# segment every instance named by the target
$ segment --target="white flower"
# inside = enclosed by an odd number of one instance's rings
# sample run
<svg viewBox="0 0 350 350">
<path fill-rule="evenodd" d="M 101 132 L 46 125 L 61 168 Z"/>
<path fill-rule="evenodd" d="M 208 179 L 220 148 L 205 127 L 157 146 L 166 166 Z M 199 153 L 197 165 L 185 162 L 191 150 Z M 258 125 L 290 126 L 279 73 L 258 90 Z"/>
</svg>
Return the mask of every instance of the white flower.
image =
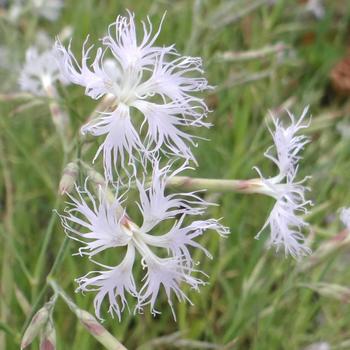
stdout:
<svg viewBox="0 0 350 350">
<path fill-rule="evenodd" d="M 72 196 L 67 194 L 72 201 L 71 208 L 65 209 L 66 215 L 61 216 L 63 226 L 68 234 L 69 237 L 81 242 L 85 245 L 79 249 L 79 254 L 92 256 L 108 248 L 128 245 L 131 238 L 130 232 L 126 229 L 122 223 L 124 216 L 120 211 L 121 205 L 121 198 L 116 197 L 113 203 L 110 203 L 106 197 L 106 192 L 101 189 L 99 192 L 99 197 L 97 203 L 85 185 L 84 189 L 76 189 L 79 198 L 77 199 Z M 86 231 L 82 233 L 74 228 L 72 224 L 81 226 Z M 87 196 L 92 204 L 92 208 L 89 207 L 84 198 L 83 195 Z M 81 217 L 85 218 L 83 221 Z"/>
<path fill-rule="evenodd" d="M 275 145 L 269 148 L 265 155 L 275 163 L 279 169 L 279 174 L 271 178 L 264 178 L 259 170 L 257 170 L 261 178 L 262 184 L 260 192 L 274 198 L 276 202 L 266 222 L 261 230 L 255 238 L 259 238 L 260 234 L 265 228 L 269 227 L 270 231 L 269 245 L 275 246 L 277 250 L 284 249 L 285 255 L 291 255 L 296 258 L 300 256 L 311 254 L 310 248 L 306 244 L 302 229 L 308 226 L 301 215 L 306 214 L 308 206 L 312 203 L 305 199 L 305 191 L 309 190 L 303 185 L 307 178 L 297 182 L 295 180 L 298 168 L 299 153 L 309 141 L 305 136 L 297 136 L 296 134 L 299 130 L 308 126 L 310 124 L 302 124 L 307 112 L 308 108 L 305 108 L 300 118 L 296 121 L 294 116 L 288 112 L 291 122 L 290 126 L 284 127 L 278 119 L 274 119 L 275 131 L 271 131 Z M 275 155 L 271 154 L 271 149 L 275 149 Z"/>
<path fill-rule="evenodd" d="M 150 251 L 144 256 L 144 265 L 147 269 L 147 272 L 144 278 L 145 281 L 140 292 L 140 299 L 137 307 L 141 308 L 145 305 L 150 304 L 150 307 L 154 315 L 160 312 L 155 309 L 155 304 L 161 287 L 163 286 L 175 320 L 176 320 L 176 317 L 172 301 L 172 294 L 173 292 L 179 301 L 188 301 L 192 306 L 192 303 L 181 288 L 183 284 L 190 286 L 194 291 L 199 291 L 199 286 L 203 285 L 206 283 L 199 278 L 192 276 L 193 272 L 200 272 L 187 267 L 183 262 L 181 257 L 176 256 L 169 258 L 160 258 Z"/>
<path fill-rule="evenodd" d="M 162 168 L 159 167 L 159 161 L 154 159 L 153 166 L 153 172 L 151 184 L 147 186 L 144 181 L 143 183 L 138 180 L 136 180 L 140 201 L 138 205 L 143 217 L 143 222 L 140 230 L 147 232 L 154 228 L 159 223 L 167 219 L 171 219 L 183 214 L 190 215 L 200 215 L 204 213 L 205 206 L 210 204 L 205 202 L 194 192 L 177 194 L 166 194 L 166 186 L 167 180 L 181 172 L 187 168 L 185 164 L 169 176 L 170 168 L 171 168 L 170 164 Z"/>
<path fill-rule="evenodd" d="M 132 157 L 136 157 L 136 152 L 138 154 L 144 150 L 141 140 L 131 121 L 129 108 L 123 104 L 119 104 L 115 110 L 111 113 L 103 113 L 100 118 L 82 128 L 83 133 L 88 129 L 90 134 L 95 136 L 106 135 L 106 136 L 103 142 L 99 147 L 94 159 L 95 160 L 102 151 L 104 159 L 106 174 L 108 179 L 113 179 L 112 172 L 113 168 L 119 175 L 119 171 L 117 167 L 117 160 L 120 160 L 121 164 L 125 164 L 125 155 L 132 155 Z"/>
<path fill-rule="evenodd" d="M 308 127 L 310 123 L 306 124 L 303 124 L 305 116 L 307 115 L 308 107 L 306 107 L 303 111 L 299 119 L 295 122 L 295 117 L 288 110 L 287 112 L 292 124 L 285 128 L 280 120 L 272 115 L 270 115 L 275 127 L 274 131 L 269 129 L 274 141 L 274 145 L 268 148 L 269 149 L 265 152 L 265 156 L 273 161 L 278 167 L 280 172 L 280 176 L 294 177 L 297 168 L 297 164 L 300 159 L 299 153 L 309 141 L 307 137 L 303 135 L 296 135 L 300 130 Z M 275 155 L 270 152 L 275 148 Z"/>
<path fill-rule="evenodd" d="M 147 181 L 137 183 L 137 188 L 139 192 L 139 200 L 137 204 L 141 212 L 143 220 L 142 225 L 137 225 L 130 219 L 122 208 L 123 201 L 117 195 L 114 200 L 109 201 L 102 188 L 96 201 L 85 185 L 84 191 L 77 188 L 78 200 L 71 196 L 70 206 L 61 217 L 63 225 L 68 236 L 84 244 L 79 250 L 79 255 L 86 255 L 93 261 L 105 269 L 91 272 L 77 280 L 79 286 L 77 290 L 85 292 L 92 290 L 97 291 L 94 303 L 97 317 L 101 318 L 101 306 L 104 299 L 108 297 L 110 307 L 109 312 L 116 315 L 120 320 L 122 312 L 127 305 L 126 293 L 138 299 L 136 310 L 141 311 L 145 305 L 149 305 L 153 314 L 157 313 L 155 305 L 160 289 L 164 288 L 169 303 L 175 317 L 171 296 L 175 295 L 179 301 L 189 300 L 182 289 L 184 283 L 196 290 L 205 283 L 198 275 L 204 274 L 194 267 L 198 265 L 191 257 L 190 248 L 198 248 L 204 251 L 207 256 L 211 257 L 209 253 L 196 239 L 207 230 L 214 230 L 222 236 L 228 235 L 228 230 L 215 219 L 199 220 L 194 220 L 186 226 L 184 222 L 192 217 L 203 216 L 208 203 L 201 199 L 197 193 L 165 194 L 165 187 L 168 176 L 174 176 L 177 172 L 168 174 L 170 166 L 160 169 L 158 162 L 154 161 L 153 181 L 150 185 Z M 95 260 L 97 254 L 106 249 L 112 249 L 117 247 L 125 247 L 127 251 L 121 263 L 112 267 L 103 265 Z M 142 285 L 138 289 L 133 276 L 133 267 L 136 263 L 135 256 L 136 251 L 140 254 L 143 269 L 146 270 Z M 154 230 L 161 231 L 173 221 L 172 227 L 163 234 L 157 236 Z M 158 255 L 160 248 L 164 248 L 164 254 Z M 84 198 L 90 199 L 88 205 Z M 169 222 L 165 226 L 160 223 Z"/>
<path fill-rule="evenodd" d="M 25 14 L 30 11 L 32 13 L 38 16 L 40 16 L 50 21 L 55 21 L 58 19 L 60 12 L 64 5 L 62 0 L 13 0 L 13 1 L 9 9 L 9 19 L 14 22 L 18 21 L 19 17 Z"/>
<path fill-rule="evenodd" d="M 55 21 L 57 20 L 64 5 L 62 0 L 31 0 L 33 8 L 33 11 L 37 13 L 42 17 L 50 21 Z"/>
<path fill-rule="evenodd" d="M 194 144 L 194 136 L 184 130 L 188 127 L 210 127 L 202 119 L 206 116 L 208 109 L 204 101 L 195 94 L 210 87 L 202 76 L 201 59 L 194 57 L 183 57 L 178 54 L 173 46 L 163 47 L 154 46 L 160 32 L 162 23 L 154 35 L 152 24 L 147 17 L 147 23 L 142 22 L 143 36 L 138 40 L 133 14 L 129 13 L 128 17 L 118 16 L 115 22 L 109 26 L 108 33 L 102 40 L 102 47 L 97 48 L 95 58 L 92 54 L 93 46 L 87 47 L 87 39 L 83 46 L 81 63 L 77 62 L 69 46 L 66 50 L 57 40 L 56 49 L 62 71 L 70 81 L 85 88 L 85 94 L 94 99 L 99 99 L 107 96 L 115 100 L 108 113 L 101 113 L 101 117 L 91 121 L 82 127 L 82 132 L 98 136 L 105 135 L 105 139 L 94 159 L 102 152 L 106 177 L 112 181 L 112 174 L 119 164 L 124 168 L 130 164 L 133 170 L 139 162 L 144 163 L 154 157 L 155 152 L 161 151 L 166 154 L 174 155 L 187 159 L 195 159 L 189 147 Z M 144 122 L 137 117 L 141 113 Z"/>
<path fill-rule="evenodd" d="M 324 18 L 325 14 L 325 8 L 322 0 L 308 0 L 306 4 L 306 10 L 311 13 L 318 19 L 320 19 Z"/>
<path fill-rule="evenodd" d="M 66 79 L 61 74 L 55 57 L 53 54 L 52 50 L 47 50 L 40 53 L 38 51 L 34 46 L 26 50 L 26 58 L 25 63 L 21 71 L 19 81 L 20 86 L 23 91 L 27 91 L 35 95 L 40 96 L 46 94 L 45 90 L 56 82 L 59 81 L 64 84 L 68 83 Z"/>
<path fill-rule="evenodd" d="M 101 320 L 101 306 L 105 297 L 108 296 L 109 306 L 110 304 L 108 312 L 113 316 L 115 313 L 120 321 L 121 318 L 121 314 L 128 305 L 126 298 L 126 293 L 136 297 L 138 296 L 132 270 L 135 258 L 135 248 L 133 244 L 127 244 L 127 251 L 124 258 L 120 264 L 114 267 L 105 266 L 106 270 L 102 271 L 92 271 L 76 280 L 79 285 L 77 291 L 97 291 L 97 294 L 94 300 L 94 305 L 97 317 Z"/>
<path fill-rule="evenodd" d="M 347 230 L 350 230 L 350 208 L 342 208 L 340 215 L 340 218 L 343 224 L 346 226 Z"/>
</svg>

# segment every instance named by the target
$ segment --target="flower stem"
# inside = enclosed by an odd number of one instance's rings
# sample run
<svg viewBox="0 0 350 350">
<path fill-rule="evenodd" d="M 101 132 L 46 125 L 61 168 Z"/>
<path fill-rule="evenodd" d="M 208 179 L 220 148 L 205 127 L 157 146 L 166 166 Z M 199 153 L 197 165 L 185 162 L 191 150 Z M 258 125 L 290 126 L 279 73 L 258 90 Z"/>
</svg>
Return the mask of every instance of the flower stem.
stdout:
<svg viewBox="0 0 350 350">
<path fill-rule="evenodd" d="M 69 242 L 69 239 L 66 235 L 65 238 L 61 245 L 59 249 L 59 251 L 54 262 L 48 275 L 48 278 L 53 275 L 61 264 L 65 255 Z M 24 331 L 26 329 L 30 321 L 37 310 L 48 289 L 48 285 L 46 284 L 41 290 L 34 303 L 32 308 L 32 312 L 30 314 L 27 318 L 23 328 Z"/>
<path fill-rule="evenodd" d="M 56 199 L 54 206 L 55 210 L 52 211 L 50 219 L 48 223 L 43 242 L 41 246 L 38 258 L 35 267 L 33 279 L 34 283 L 33 288 L 33 293 L 32 293 L 35 298 L 37 289 L 42 277 L 45 265 L 45 258 L 47 254 L 47 250 L 51 241 L 56 221 L 58 217 L 56 210 L 59 206 L 62 199 L 58 196 Z M 66 164 L 68 156 L 66 152 L 64 152 L 63 161 L 63 167 Z"/>
<path fill-rule="evenodd" d="M 276 43 L 278 44 L 270 45 L 266 46 L 257 50 L 245 51 L 238 52 L 230 51 L 222 52 L 217 55 L 217 60 L 227 62 L 245 61 L 257 59 L 262 59 L 269 55 L 274 54 L 278 54 L 290 48 L 283 43 Z"/>
<path fill-rule="evenodd" d="M 67 114 L 63 111 L 57 101 L 58 95 L 54 86 L 50 84 L 43 84 L 44 88 L 49 99 L 49 107 L 53 123 L 60 138 L 64 152 L 67 153 L 69 152 L 69 141 L 70 137 L 69 118 Z"/>
<path fill-rule="evenodd" d="M 262 182 L 260 178 L 245 180 L 238 180 L 218 179 L 198 178 L 194 178 L 186 176 L 174 176 L 167 180 L 167 187 L 182 188 L 188 190 L 205 190 L 215 192 L 234 192 L 248 194 L 261 193 L 264 187 Z"/>
<path fill-rule="evenodd" d="M 128 350 L 120 342 L 99 323 L 95 317 L 86 311 L 79 308 L 67 294 L 63 290 L 57 283 L 55 280 L 48 276 L 47 282 L 54 291 L 56 293 L 62 298 L 72 312 L 76 315 L 79 320 L 83 325 L 95 339 L 103 345 L 106 349 L 111 350 Z"/>
</svg>

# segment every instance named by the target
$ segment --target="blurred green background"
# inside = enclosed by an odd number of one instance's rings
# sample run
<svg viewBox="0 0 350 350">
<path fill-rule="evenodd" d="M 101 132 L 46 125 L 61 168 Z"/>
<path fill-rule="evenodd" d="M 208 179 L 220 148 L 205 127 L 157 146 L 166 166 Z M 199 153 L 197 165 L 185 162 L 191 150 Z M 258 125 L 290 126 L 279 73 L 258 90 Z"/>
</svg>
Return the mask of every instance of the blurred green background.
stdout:
<svg viewBox="0 0 350 350">
<path fill-rule="evenodd" d="M 210 233 L 200 239 L 215 257 L 211 261 L 201 254 L 202 269 L 210 275 L 209 284 L 198 293 L 187 291 L 194 305 L 174 303 L 178 319 L 174 322 L 164 294 L 159 299 L 158 308 L 163 313 L 155 318 L 147 312 L 135 316 L 124 313 L 121 323 L 106 316 L 104 326 L 129 349 L 252 349 L 257 350 L 304 349 L 311 345 L 313 350 L 350 349 L 350 268 L 350 245 L 338 216 L 340 207 L 350 206 L 350 106 L 345 84 L 350 77 L 350 67 L 344 59 L 348 53 L 350 34 L 350 1 L 344 0 L 319 2 L 290 0 L 169 0 L 147 1 L 67 0 L 58 21 L 50 22 L 29 12 L 12 23 L 7 17 L 6 7 L 1 7 L 0 28 L 0 208 L 1 212 L 0 245 L 1 284 L 0 289 L 0 349 L 18 349 L 22 332 L 34 305 L 39 306 L 53 294 L 49 288 L 38 303 L 39 294 L 65 236 L 54 209 L 63 210 L 65 198 L 57 197 L 57 190 L 63 167 L 69 159 L 64 159 L 59 139 L 52 124 L 46 99 L 10 99 L 8 94 L 19 91 L 17 80 L 26 49 L 37 41 L 37 31 L 46 31 L 52 39 L 68 26 L 72 31 L 72 49 L 79 57 L 82 43 L 89 33 L 92 43 L 104 35 L 108 25 L 127 9 L 135 12 L 138 21 L 149 15 L 156 26 L 165 10 L 167 14 L 157 45 L 175 44 L 180 53 L 202 56 L 208 81 L 217 88 L 205 98 L 213 111 L 208 118 L 214 125 L 210 130 L 201 130 L 199 135 L 209 139 L 194 150 L 199 163 L 195 176 L 231 179 L 247 179 L 257 176 L 252 166 L 257 166 L 272 177 L 277 171 L 262 154 L 273 141 L 265 125 L 268 110 L 284 115 L 283 108 L 287 107 L 297 116 L 307 104 L 313 117 L 311 127 L 306 131 L 313 142 L 306 148 L 300 167 L 300 178 L 311 174 L 309 198 L 315 203 L 307 220 L 311 223 L 309 236 L 314 255 L 298 262 L 265 249 L 266 231 L 258 241 L 254 237 L 266 220 L 273 202 L 261 196 L 209 193 L 207 197 L 221 205 L 210 209 L 210 216 L 223 217 L 223 223 L 231 228 L 232 234 L 225 241 Z M 58 300 L 54 313 L 58 349 L 103 349 L 80 324 L 64 303 Z M 66 249 L 62 263 L 53 276 L 79 307 L 93 313 L 93 293 L 86 295 L 75 294 L 74 278 L 84 275 L 92 268 L 92 264 L 74 255 L 79 245 L 71 241 Z M 60 87 L 61 104 L 69 113 L 74 134 L 80 127 L 96 105 L 79 86 Z M 45 237 L 51 237 L 43 259 L 38 259 Z M 336 70 L 335 81 L 332 86 L 330 74 Z M 335 89 L 334 85 L 345 85 L 345 90 Z M 39 348 L 35 342 L 31 349 Z"/>
</svg>

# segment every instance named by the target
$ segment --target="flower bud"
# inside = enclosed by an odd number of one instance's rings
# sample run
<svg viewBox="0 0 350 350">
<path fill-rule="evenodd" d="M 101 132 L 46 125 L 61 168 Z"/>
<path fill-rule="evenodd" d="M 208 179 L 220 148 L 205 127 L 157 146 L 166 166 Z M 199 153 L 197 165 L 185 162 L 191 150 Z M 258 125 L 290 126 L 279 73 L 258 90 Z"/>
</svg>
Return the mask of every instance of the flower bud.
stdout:
<svg viewBox="0 0 350 350">
<path fill-rule="evenodd" d="M 79 309 L 77 311 L 77 316 L 86 329 L 94 336 L 97 337 L 101 336 L 106 330 L 105 329 L 97 320 L 95 317 L 85 310 Z"/>
<path fill-rule="evenodd" d="M 102 187 L 102 188 L 106 187 L 107 182 L 105 178 L 98 172 L 92 168 L 87 168 L 87 172 L 89 179 L 96 188 Z"/>
<path fill-rule="evenodd" d="M 65 193 L 69 193 L 73 190 L 75 182 L 79 172 L 79 168 L 76 162 L 71 162 L 66 165 L 66 166 L 63 171 L 63 174 L 60 181 L 59 185 L 59 189 L 58 191 L 60 195 L 64 195 Z"/>
<path fill-rule="evenodd" d="M 56 348 L 56 334 L 54 326 L 52 320 L 49 320 L 46 324 L 46 325 L 41 335 L 40 344 L 40 350 L 55 350 Z"/>
<path fill-rule="evenodd" d="M 108 350 L 127 350 L 117 339 L 113 337 L 111 333 L 110 333 L 99 323 L 95 317 L 88 312 L 84 310 L 76 308 L 74 311 L 76 315 L 80 321 L 92 336 L 99 342 Z"/>
<path fill-rule="evenodd" d="M 93 185 L 96 192 L 97 193 L 99 193 L 100 189 L 104 189 L 106 196 L 106 197 L 110 202 L 114 202 L 115 197 L 112 191 L 108 188 L 106 179 L 98 172 L 92 168 L 86 168 L 89 179 Z"/>
<path fill-rule="evenodd" d="M 46 305 L 40 309 L 39 310 L 33 317 L 23 336 L 21 343 L 21 349 L 23 349 L 27 347 L 35 338 L 43 328 L 47 322 L 49 318 L 49 311 Z"/>
</svg>

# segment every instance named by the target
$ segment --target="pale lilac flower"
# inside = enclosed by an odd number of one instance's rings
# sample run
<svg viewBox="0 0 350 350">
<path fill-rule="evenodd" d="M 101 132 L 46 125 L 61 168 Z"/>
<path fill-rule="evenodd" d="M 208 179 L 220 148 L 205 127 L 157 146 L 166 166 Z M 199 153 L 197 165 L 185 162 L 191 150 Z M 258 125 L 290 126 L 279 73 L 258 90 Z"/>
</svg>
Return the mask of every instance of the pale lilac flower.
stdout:
<svg viewBox="0 0 350 350">
<path fill-rule="evenodd" d="M 314 15 L 317 19 L 321 19 L 324 18 L 325 14 L 325 8 L 322 0 L 308 0 L 305 6 L 306 6 L 306 10 Z"/>
<path fill-rule="evenodd" d="M 308 212 L 308 206 L 312 203 L 305 199 L 305 193 L 308 189 L 303 185 L 307 178 L 300 181 L 295 180 L 298 168 L 298 162 L 301 157 L 299 153 L 309 141 L 305 136 L 295 134 L 300 130 L 308 126 L 309 124 L 302 124 L 309 108 L 305 108 L 301 116 L 297 121 L 289 111 L 288 113 L 291 123 L 288 127 L 284 127 L 278 119 L 273 118 L 275 130 L 271 131 L 275 145 L 269 148 L 265 154 L 270 159 L 279 167 L 279 174 L 271 178 L 264 178 L 259 170 L 257 170 L 261 178 L 262 184 L 260 192 L 273 197 L 276 201 L 274 206 L 266 222 L 261 230 L 255 238 L 259 238 L 262 231 L 269 226 L 270 232 L 269 246 L 275 246 L 277 250 L 284 249 L 285 255 L 291 255 L 296 258 L 301 256 L 310 254 L 312 250 L 307 246 L 302 230 L 309 225 L 301 216 Z M 274 154 L 270 153 L 274 149 Z"/>
<path fill-rule="evenodd" d="M 33 12 L 36 13 L 40 16 L 50 21 L 55 21 L 57 20 L 64 5 L 63 0 L 31 0 L 32 8 L 33 8 Z"/>
<path fill-rule="evenodd" d="M 147 187 L 145 181 L 141 182 L 136 180 L 140 200 L 138 205 L 143 217 L 143 222 L 140 230 L 147 232 L 154 228 L 159 223 L 167 219 L 171 219 L 183 214 L 190 215 L 200 215 L 204 213 L 206 206 L 210 204 L 205 202 L 198 196 L 198 192 L 194 192 L 177 194 L 166 194 L 166 186 L 167 180 L 188 168 L 185 164 L 170 174 L 171 165 L 169 164 L 161 169 L 158 160 L 153 160 L 153 168 L 152 181 Z"/>
<path fill-rule="evenodd" d="M 93 56 L 93 46 L 87 47 L 87 39 L 83 45 L 82 58 L 78 63 L 69 46 L 66 50 L 57 40 L 56 49 L 62 71 L 70 81 L 85 88 L 85 94 L 94 99 L 107 97 L 115 101 L 109 110 L 82 127 L 82 132 L 98 136 L 106 136 L 95 157 L 102 153 L 106 177 L 110 180 L 119 163 L 124 169 L 129 164 L 134 169 L 139 162 L 143 164 L 159 151 L 166 154 L 195 160 L 189 145 L 195 145 L 194 136 L 184 130 L 189 127 L 210 127 L 203 119 L 209 111 L 203 99 L 195 94 L 209 88 L 207 80 L 202 77 L 202 60 L 197 57 L 180 56 L 173 46 L 155 46 L 155 42 L 160 32 L 162 23 L 154 34 L 152 24 L 148 17 L 146 22 L 142 22 L 143 36 L 137 36 L 133 13 L 129 12 L 127 17 L 118 16 L 115 22 L 109 26 L 107 35 L 102 39 L 102 46 L 98 48 Z M 144 122 L 136 117 L 140 112 Z"/>
<path fill-rule="evenodd" d="M 303 135 L 295 135 L 301 130 L 308 127 L 310 123 L 303 124 L 305 116 L 307 115 L 308 107 L 303 110 L 303 112 L 299 119 L 296 122 L 294 115 L 287 111 L 289 117 L 292 123 L 288 127 L 284 127 L 282 122 L 271 114 L 271 118 L 274 124 L 274 131 L 269 129 L 273 139 L 274 145 L 268 148 L 269 149 L 265 152 L 265 156 L 273 161 L 278 167 L 280 172 L 280 176 L 294 177 L 297 167 L 298 162 L 301 158 L 299 155 L 300 152 L 309 141 L 307 137 Z"/>
<path fill-rule="evenodd" d="M 36 31 L 35 38 L 34 42 L 32 46 L 36 47 L 36 49 L 40 52 L 53 49 L 53 45 L 52 38 L 48 32 L 42 29 L 40 29 Z"/>
<path fill-rule="evenodd" d="M 22 5 L 23 0 L 14 0 L 12 5 L 9 7 L 8 12 L 8 20 L 14 23 L 19 20 L 20 17 L 23 11 L 23 3 Z"/>
<path fill-rule="evenodd" d="M 200 277 L 205 274 L 197 269 L 197 264 L 191 256 L 191 248 L 197 248 L 203 250 L 208 257 L 212 256 L 196 239 L 208 230 L 215 231 L 222 236 L 228 235 L 228 229 L 222 226 L 218 220 L 202 218 L 209 203 L 200 198 L 198 193 L 165 194 L 165 187 L 168 177 L 175 176 L 177 172 L 169 174 L 170 166 L 159 168 L 159 163 L 155 160 L 153 164 L 153 178 L 151 183 L 138 181 L 139 200 L 137 204 L 142 214 L 142 224 L 138 225 L 129 218 L 123 208 L 123 201 L 120 196 L 116 196 L 113 201 L 109 200 L 104 191 L 100 189 L 99 198 L 95 199 L 86 187 L 82 190 L 77 188 L 79 199 L 70 196 L 71 200 L 70 206 L 61 218 L 68 236 L 85 244 L 79 250 L 79 254 L 86 255 L 94 262 L 103 268 L 103 270 L 93 271 L 77 280 L 79 286 L 77 290 L 83 292 L 92 290 L 97 292 L 94 302 L 96 314 L 101 319 L 101 304 L 107 296 L 110 305 L 109 312 L 120 319 L 122 311 L 128 306 L 126 295 L 129 294 L 137 299 L 136 311 L 142 311 L 145 305 L 149 305 L 153 314 L 157 313 L 155 304 L 161 288 L 164 288 L 169 304 L 175 317 L 172 301 L 173 294 L 180 301 L 189 300 L 182 289 L 184 283 L 196 291 L 205 283 Z M 126 253 L 120 264 L 116 266 L 107 266 L 96 261 L 96 254 L 106 249 L 126 249 Z M 133 276 L 133 267 L 136 262 L 136 251 L 142 257 L 141 261 L 145 274 L 138 287 Z M 172 227 L 164 232 L 162 226 L 167 227 L 173 221 Z M 159 249 L 163 249 L 165 254 L 158 255 Z M 199 216 L 202 220 L 193 220 Z M 155 233 L 163 231 L 160 236 Z M 165 221 L 169 224 L 161 226 Z M 190 224 L 184 224 L 189 220 Z M 79 229 L 74 225 L 80 225 Z M 182 166 L 179 171 L 186 167 Z"/>
<path fill-rule="evenodd" d="M 53 54 L 52 50 L 46 50 L 40 53 L 38 51 L 34 46 L 26 50 L 26 59 L 21 71 L 19 79 L 21 90 L 29 92 L 37 96 L 41 96 L 46 94 L 45 90 L 58 81 L 66 85 L 68 82 L 61 73 L 55 57 Z"/>
<path fill-rule="evenodd" d="M 85 185 L 85 189 L 75 189 L 78 195 L 78 199 L 68 194 L 71 201 L 71 208 L 65 209 L 66 215 L 61 216 L 63 225 L 69 237 L 85 244 L 79 250 L 79 254 L 92 256 L 108 248 L 123 246 L 127 245 L 131 239 L 131 235 L 122 223 L 124 215 L 120 208 L 122 203 L 121 198 L 116 197 L 113 203 L 109 202 L 106 196 L 106 192 L 101 189 L 99 192 L 99 199 L 96 201 Z M 75 229 L 72 224 L 80 225 L 86 232 L 81 232 Z M 85 201 L 84 196 L 88 197 L 91 207 Z"/>
<path fill-rule="evenodd" d="M 343 224 L 346 226 L 347 230 L 349 230 L 350 232 L 350 208 L 342 208 L 340 214 L 340 218 Z"/>
<path fill-rule="evenodd" d="M 78 290 L 85 292 L 88 291 L 96 291 L 97 293 L 94 301 L 94 305 L 97 317 L 101 320 L 101 308 L 103 300 L 108 296 L 109 307 L 108 312 L 113 316 L 115 313 L 120 321 L 121 319 L 121 314 L 128 305 L 126 294 L 129 294 L 135 297 L 138 297 L 135 281 L 133 275 L 133 267 L 135 259 L 135 246 L 131 243 L 127 245 L 127 251 L 122 261 L 119 265 L 111 267 L 109 266 L 104 266 L 105 270 L 101 271 L 93 271 L 75 280 L 79 285 Z"/>
<path fill-rule="evenodd" d="M 50 21 L 55 21 L 57 20 L 64 5 L 62 0 L 13 0 L 9 9 L 9 19 L 14 22 L 19 20 L 19 17 L 30 12 L 35 15 L 42 17 Z"/>
<path fill-rule="evenodd" d="M 149 304 L 153 315 L 161 313 L 155 309 L 155 304 L 161 287 L 163 287 L 166 293 L 167 299 L 172 311 L 175 321 L 176 317 L 172 301 L 172 294 L 174 294 L 179 301 L 186 301 L 193 305 L 191 301 L 183 291 L 181 288 L 184 284 L 190 286 L 192 290 L 199 291 L 200 286 L 206 283 L 198 277 L 193 276 L 193 272 L 202 273 L 201 271 L 197 271 L 187 267 L 180 256 L 174 256 L 170 258 L 160 258 L 149 250 L 150 251 L 145 254 L 143 262 L 147 272 L 143 280 L 145 281 L 140 291 L 140 296 L 137 308 L 141 308 Z"/>
</svg>

